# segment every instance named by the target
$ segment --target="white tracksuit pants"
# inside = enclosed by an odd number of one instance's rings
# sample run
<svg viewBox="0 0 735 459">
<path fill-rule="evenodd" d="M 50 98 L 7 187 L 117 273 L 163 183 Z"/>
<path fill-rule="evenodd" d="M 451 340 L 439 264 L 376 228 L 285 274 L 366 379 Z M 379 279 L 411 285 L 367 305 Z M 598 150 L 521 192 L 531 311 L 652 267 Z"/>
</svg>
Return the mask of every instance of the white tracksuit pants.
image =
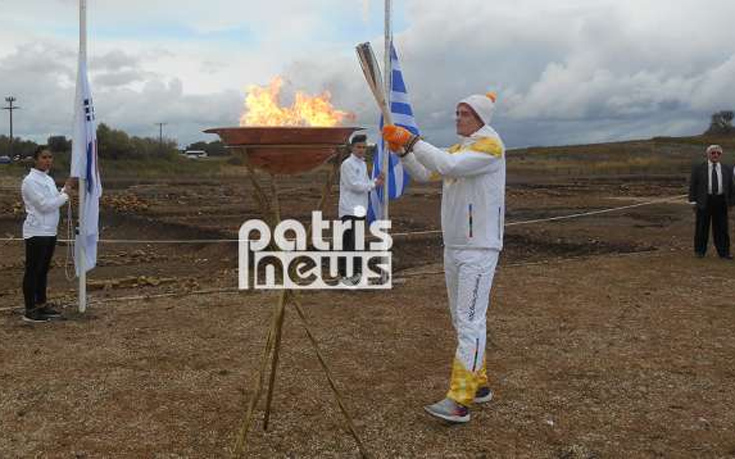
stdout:
<svg viewBox="0 0 735 459">
<path fill-rule="evenodd" d="M 485 361 L 485 351 L 487 335 L 486 317 L 490 299 L 490 292 L 499 256 L 499 251 L 490 249 L 458 249 L 444 248 L 444 265 L 451 317 L 457 335 L 458 343 L 452 369 L 450 388 L 447 397 L 468 407 L 472 402 L 477 388 L 487 384 Z"/>
</svg>

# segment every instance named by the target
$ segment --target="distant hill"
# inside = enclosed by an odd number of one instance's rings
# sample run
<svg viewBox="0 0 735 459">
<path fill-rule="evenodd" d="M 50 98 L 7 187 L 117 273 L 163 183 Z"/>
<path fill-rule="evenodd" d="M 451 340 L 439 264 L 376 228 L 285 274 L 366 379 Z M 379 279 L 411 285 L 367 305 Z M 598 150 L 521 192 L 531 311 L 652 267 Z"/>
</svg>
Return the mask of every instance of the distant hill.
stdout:
<svg viewBox="0 0 735 459">
<path fill-rule="evenodd" d="M 556 175 L 610 175 L 665 174 L 684 174 L 689 172 L 692 164 L 702 159 L 707 146 L 713 144 L 722 145 L 725 151 L 723 162 L 731 164 L 735 161 L 735 135 L 702 135 L 687 137 L 656 137 L 646 140 L 635 140 L 619 142 L 548 147 L 532 147 L 508 151 L 508 168 L 510 173 L 537 175 L 552 173 Z"/>
</svg>

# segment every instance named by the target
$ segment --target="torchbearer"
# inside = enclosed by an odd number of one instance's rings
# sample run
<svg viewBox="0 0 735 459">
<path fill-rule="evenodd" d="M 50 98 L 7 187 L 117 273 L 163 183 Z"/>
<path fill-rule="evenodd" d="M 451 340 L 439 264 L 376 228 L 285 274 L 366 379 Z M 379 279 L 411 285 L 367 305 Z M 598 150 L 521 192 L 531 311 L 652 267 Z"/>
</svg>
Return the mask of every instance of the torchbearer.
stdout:
<svg viewBox="0 0 735 459">
<path fill-rule="evenodd" d="M 424 181 L 439 179 L 443 181 L 441 216 L 444 248 L 444 264 L 450 311 L 458 342 L 451 373 L 450 388 L 444 399 L 425 408 L 431 415 L 451 422 L 464 423 L 470 420 L 469 407 L 474 403 L 483 403 L 492 400 L 492 393 L 489 387 L 485 364 L 486 330 L 486 315 L 489 303 L 491 286 L 502 246 L 505 208 L 505 147 L 500 137 L 490 125 L 494 111 L 496 97 L 493 92 L 486 95 L 472 95 L 459 102 L 456 109 L 456 130 L 460 142 L 447 149 L 440 149 L 412 134 L 408 130 L 392 125 L 384 126 L 383 135 L 393 152 L 398 152 L 404 166 L 415 180 Z"/>
</svg>

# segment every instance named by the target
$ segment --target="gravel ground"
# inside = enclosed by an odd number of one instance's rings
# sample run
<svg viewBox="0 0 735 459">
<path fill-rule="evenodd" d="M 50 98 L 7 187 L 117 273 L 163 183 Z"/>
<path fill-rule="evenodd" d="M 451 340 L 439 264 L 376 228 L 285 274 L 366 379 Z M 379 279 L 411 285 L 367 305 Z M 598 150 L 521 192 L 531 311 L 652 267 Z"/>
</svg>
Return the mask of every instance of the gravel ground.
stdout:
<svg viewBox="0 0 735 459">
<path fill-rule="evenodd" d="M 473 409 L 471 424 L 451 427 L 426 417 L 421 407 L 444 396 L 455 344 L 448 316 L 438 242 L 431 239 L 396 244 L 400 276 L 391 292 L 312 293 L 301 296 L 313 331 L 369 453 L 375 457 L 457 457 L 600 458 L 615 457 L 716 458 L 735 457 L 735 303 L 728 293 L 735 290 L 735 265 L 712 256 L 699 260 L 691 255 L 692 212 L 681 203 L 670 203 L 565 222 L 509 227 L 489 313 L 488 367 L 496 397 L 490 404 Z M 104 264 L 90 276 L 100 287 L 92 292 L 92 307 L 84 317 L 65 307 L 65 320 L 39 325 L 24 324 L 14 307 L 20 305 L 21 246 L 1 245 L 0 273 L 6 281 L 0 289 L 0 457 L 103 457 L 200 458 L 229 456 L 257 373 L 276 295 L 272 293 L 193 293 L 205 289 L 232 289 L 235 285 L 234 257 L 230 248 L 142 246 L 105 248 L 102 252 Z M 294 309 L 288 307 L 269 432 L 262 431 L 263 402 L 258 406 L 258 420 L 249 437 L 248 457 L 360 457 Z M 217 219 L 239 211 L 201 203 L 214 194 L 187 184 L 184 213 L 173 185 L 114 202 L 135 206 L 142 214 L 130 216 L 125 208 L 107 214 L 106 234 L 113 238 L 211 237 Z M 654 185 L 574 180 L 561 184 L 514 185 L 509 188 L 509 222 L 628 204 L 682 193 L 680 179 Z M 417 187 L 395 207 L 399 230 L 438 228 L 438 190 Z M 69 302 L 74 284 L 64 280 L 61 250 L 51 280 L 52 299 Z M 21 216 L 2 214 L 0 232 L 13 235 Z M 223 202 L 247 192 L 228 184 L 219 193 Z M 5 195 L 0 205 L 12 210 L 13 201 Z M 307 209 L 307 198 L 292 203 Z"/>
</svg>

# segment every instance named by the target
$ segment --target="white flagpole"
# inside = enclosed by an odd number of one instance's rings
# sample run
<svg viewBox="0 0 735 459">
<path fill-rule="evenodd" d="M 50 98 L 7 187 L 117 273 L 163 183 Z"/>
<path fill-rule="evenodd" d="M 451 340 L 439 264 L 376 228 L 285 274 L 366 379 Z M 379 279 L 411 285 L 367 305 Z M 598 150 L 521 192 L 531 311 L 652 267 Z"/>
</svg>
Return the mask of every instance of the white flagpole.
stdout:
<svg viewBox="0 0 735 459">
<path fill-rule="evenodd" d="M 76 242 L 77 254 L 76 261 L 80 270 L 79 277 L 79 285 L 78 290 L 79 300 L 78 311 L 83 314 L 86 310 L 87 297 L 86 292 L 86 271 L 85 266 L 86 258 L 85 247 L 84 243 L 79 243 L 79 236 L 84 227 L 84 208 L 86 184 L 86 178 L 80 175 L 78 182 L 79 209 L 78 212 L 77 243 Z M 79 62 L 86 62 L 87 56 L 87 47 L 86 0 L 80 0 L 80 35 Z M 83 70 L 80 64 L 78 71 Z M 81 109 L 76 106 L 76 110 Z"/>
<path fill-rule="evenodd" d="M 392 111 L 391 99 L 392 85 L 392 67 L 391 52 L 392 38 L 391 15 L 391 0 L 385 0 L 385 38 L 384 75 L 385 95 L 387 110 L 389 118 Z M 381 169 L 385 175 L 385 180 L 383 186 L 383 220 L 389 220 L 389 159 L 390 154 L 387 147 L 383 151 L 382 165 Z M 392 124 L 392 119 L 384 119 L 384 125 Z"/>
<path fill-rule="evenodd" d="M 385 0 L 385 36 L 384 43 L 385 47 L 384 64 L 385 105 L 387 108 L 384 118 L 384 125 L 392 124 L 392 104 L 391 100 L 392 86 L 392 61 L 391 57 L 392 39 L 391 14 L 391 0 Z M 389 169 L 390 163 L 390 153 L 386 143 L 384 143 L 382 163 L 382 170 L 385 175 L 385 180 L 383 186 L 383 220 L 389 221 L 389 204 L 390 200 L 389 189 L 389 181 L 390 173 Z M 381 282 L 384 283 L 387 281 L 388 272 L 381 276 Z"/>
</svg>

